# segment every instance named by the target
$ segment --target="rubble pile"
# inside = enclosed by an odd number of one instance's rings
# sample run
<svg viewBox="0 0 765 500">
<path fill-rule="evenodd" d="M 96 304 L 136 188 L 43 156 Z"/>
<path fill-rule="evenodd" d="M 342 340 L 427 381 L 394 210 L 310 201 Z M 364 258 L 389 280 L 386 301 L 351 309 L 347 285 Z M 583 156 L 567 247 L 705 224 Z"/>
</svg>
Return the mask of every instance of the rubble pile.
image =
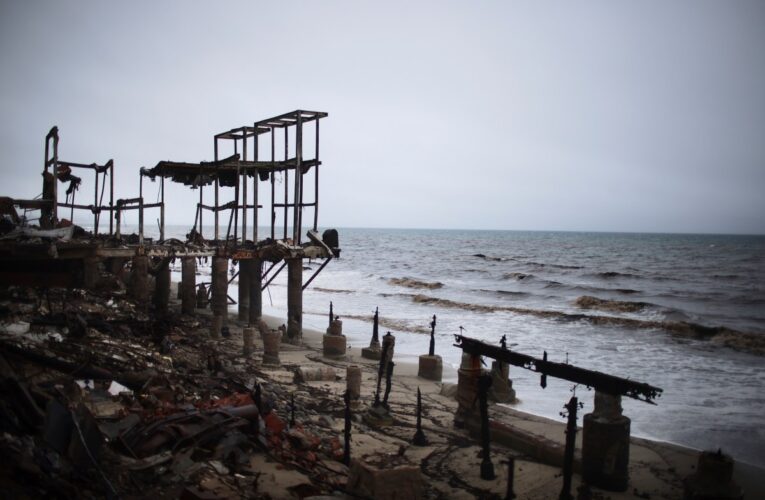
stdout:
<svg viewBox="0 0 765 500">
<path fill-rule="evenodd" d="M 3 388 L 0 404 L 0 451 L 7 461 L 0 475 L 0 488 L 10 497 L 123 497 L 156 495 L 189 498 L 271 498 L 270 493 L 257 491 L 263 460 L 279 463 L 281 468 L 299 471 L 304 479 L 292 493 L 299 498 L 344 488 L 349 470 L 342 464 L 343 448 L 333 415 L 343 416 L 342 402 L 321 388 L 306 386 L 289 394 L 288 387 L 274 382 L 261 371 L 259 356 L 243 357 L 239 347 L 209 339 L 209 315 L 146 314 L 122 293 L 101 294 L 80 289 L 48 289 L 41 291 L 11 287 L 0 290 L 0 382 Z"/>
</svg>

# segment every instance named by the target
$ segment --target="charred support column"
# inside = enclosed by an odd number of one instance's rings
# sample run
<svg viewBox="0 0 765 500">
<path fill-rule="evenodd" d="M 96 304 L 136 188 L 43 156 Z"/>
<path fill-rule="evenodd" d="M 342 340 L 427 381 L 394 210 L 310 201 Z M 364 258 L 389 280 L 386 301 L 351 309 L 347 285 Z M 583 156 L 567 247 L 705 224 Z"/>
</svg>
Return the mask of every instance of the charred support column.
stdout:
<svg viewBox="0 0 765 500">
<path fill-rule="evenodd" d="M 293 344 L 299 344 L 302 337 L 302 258 L 293 258 L 287 259 L 288 277 L 288 308 L 287 342 Z"/>
<path fill-rule="evenodd" d="M 99 260 L 95 257 L 86 257 L 83 259 L 82 286 L 86 289 L 91 290 L 95 288 L 100 276 L 99 267 Z"/>
<path fill-rule="evenodd" d="M 238 296 L 238 320 L 241 322 L 248 322 L 249 320 L 250 297 L 249 296 L 251 291 L 250 286 L 250 279 L 251 275 L 250 270 L 253 261 L 248 259 L 239 261 Z"/>
<path fill-rule="evenodd" d="M 362 348 L 361 353 L 364 358 L 375 360 L 379 360 L 381 355 L 381 348 L 378 335 L 379 321 L 379 312 L 377 307 L 373 319 L 373 335 L 368 348 Z"/>
<path fill-rule="evenodd" d="M 249 324 L 252 326 L 257 326 L 262 316 L 262 261 L 259 259 L 254 259 L 250 261 L 249 273 L 250 273 L 248 284 L 250 288 L 249 297 Z"/>
<path fill-rule="evenodd" d="M 145 255 L 135 255 L 132 260 L 132 269 L 130 279 L 130 285 L 129 289 L 131 297 L 143 308 L 147 305 L 148 299 L 148 257 Z"/>
<path fill-rule="evenodd" d="M 155 278 L 154 305 L 156 312 L 164 314 L 168 311 L 168 307 L 170 294 L 171 278 L 171 273 L 169 264 L 169 260 L 165 260 L 158 265 Z"/>
<path fill-rule="evenodd" d="M 227 324 L 228 316 L 228 300 L 227 296 L 228 280 L 228 258 L 215 256 L 212 260 L 212 310 L 213 314 L 221 317 L 223 326 Z"/>
<path fill-rule="evenodd" d="M 630 419 L 622 414 L 621 397 L 595 391 L 593 412 L 585 415 L 583 421 L 582 460 L 582 471 L 584 479 L 590 484 L 611 491 L 626 491 L 628 484 L 629 447 L 630 441 Z"/>
<path fill-rule="evenodd" d="M 490 446 L 490 435 L 487 396 L 488 398 L 488 391 L 492 383 L 492 379 L 490 375 L 481 375 L 478 379 L 478 395 L 480 408 L 481 430 L 482 461 L 480 467 L 480 477 L 485 480 L 491 480 L 495 479 L 494 467 L 491 461 Z"/>
<path fill-rule="evenodd" d="M 182 279 L 180 285 L 181 291 L 180 295 L 181 301 L 181 311 L 183 314 L 190 315 L 194 314 L 196 303 L 196 295 L 195 291 L 196 287 L 195 279 L 196 267 L 196 260 L 192 257 L 184 257 L 182 260 Z"/>
<path fill-rule="evenodd" d="M 563 484 L 561 492 L 559 496 L 559 500 L 574 500 L 571 491 L 576 435 L 577 429 L 577 417 L 578 409 L 582 406 L 574 395 L 564 407 L 566 411 L 560 415 L 567 417 L 566 437 L 564 454 L 563 475 Z"/>
</svg>

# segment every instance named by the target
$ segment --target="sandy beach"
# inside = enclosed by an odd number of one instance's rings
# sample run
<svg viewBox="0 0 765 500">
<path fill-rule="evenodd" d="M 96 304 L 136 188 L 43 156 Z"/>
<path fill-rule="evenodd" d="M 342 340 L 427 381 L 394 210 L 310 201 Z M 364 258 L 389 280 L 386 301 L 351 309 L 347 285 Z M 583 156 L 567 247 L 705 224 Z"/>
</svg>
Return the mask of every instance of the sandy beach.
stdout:
<svg viewBox="0 0 765 500">
<path fill-rule="evenodd" d="M 513 410 L 512 405 L 489 405 L 489 416 L 492 422 L 491 457 L 496 479 L 480 479 L 481 449 L 476 429 L 460 429 L 453 426 L 457 405 L 453 387 L 418 377 L 416 364 L 396 358 L 389 400 L 391 425 L 371 425 L 368 417 L 377 384 L 378 362 L 362 358 L 359 345 L 348 346 L 345 356 L 329 358 L 322 355 L 323 332 L 305 328 L 300 345 L 280 343 L 279 366 L 263 364 L 264 343 L 259 333 L 254 334 L 252 354 L 243 355 L 243 323 L 238 323 L 234 310 L 229 311 L 229 337 L 210 339 L 211 311 L 199 309 L 193 318 L 172 314 L 180 306 L 173 300 L 170 315 L 161 319 L 167 331 L 157 338 L 157 320 L 124 298 L 109 298 L 79 291 L 61 292 L 60 302 L 86 319 L 112 314 L 112 321 L 154 321 L 152 337 L 88 328 L 83 338 L 75 338 L 65 331 L 58 344 L 27 342 L 37 331 L 24 300 L 32 300 L 32 291 L 17 291 L 15 301 L 4 298 L 5 307 L 12 311 L 11 322 L 3 324 L 4 353 L 19 371 L 18 385 L 34 392 L 54 382 L 71 406 L 88 422 L 95 422 L 102 435 L 98 478 L 90 468 L 65 482 L 73 489 L 83 477 L 90 477 L 84 496 L 101 496 L 107 487 L 125 497 L 194 498 L 306 498 L 326 495 L 343 498 L 506 498 L 508 482 L 507 458 L 515 459 L 513 491 L 518 499 L 558 499 L 562 486 L 562 452 L 565 440 L 564 423 Z M 628 488 L 624 493 L 581 488 L 580 464 L 581 435 L 579 431 L 571 492 L 578 498 L 682 498 L 684 479 L 695 472 L 699 451 L 633 437 L 630 448 Z M 106 393 L 77 377 L 39 368 L 47 345 L 90 353 L 87 363 L 103 367 L 109 359 L 127 359 L 134 373 L 114 369 L 109 373 L 127 389 Z M 11 496 L 48 491 L 57 483 L 33 467 L 20 470 L 9 468 L 0 480 Z M 361 367 L 360 398 L 351 403 L 350 467 L 344 464 L 344 406 L 347 366 Z M 738 462 L 733 477 L 751 499 L 763 497 L 763 471 Z M 169 422 L 179 418 L 209 419 L 227 414 L 214 436 L 200 430 L 191 443 L 184 437 L 190 428 Z M 34 462 L 18 439 L 6 434 L 0 444 L 8 455 L 19 463 Z M 428 444 L 415 447 L 417 388 L 422 392 L 422 427 Z M 296 373 L 321 373 L 321 380 L 303 380 Z M 264 317 L 272 330 L 283 324 L 282 318 Z M 164 427 L 161 439 L 150 433 Z M 176 425 L 180 435 L 166 433 Z M 260 410 L 251 413 L 260 397 Z M 29 483 L 37 470 L 38 483 Z M 49 445 L 38 443 L 40 451 Z"/>
</svg>

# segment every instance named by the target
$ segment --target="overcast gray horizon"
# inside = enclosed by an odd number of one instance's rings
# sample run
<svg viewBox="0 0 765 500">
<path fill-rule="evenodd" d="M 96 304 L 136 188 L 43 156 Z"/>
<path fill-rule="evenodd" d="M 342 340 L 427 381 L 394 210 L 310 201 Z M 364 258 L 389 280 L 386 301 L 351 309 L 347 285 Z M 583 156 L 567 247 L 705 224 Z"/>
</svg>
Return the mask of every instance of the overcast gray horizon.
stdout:
<svg viewBox="0 0 765 500">
<path fill-rule="evenodd" d="M 320 224 L 325 227 L 380 227 L 764 234 L 765 226 L 765 1 L 535 2 L 132 2 L 0 1 L 0 93 L 3 196 L 30 198 L 40 194 L 44 136 L 53 125 L 60 127 L 60 158 L 83 163 L 116 161 L 116 198 L 138 195 L 138 169 L 164 160 L 197 161 L 213 159 L 213 134 L 298 108 L 329 112 L 322 122 Z M 193 224 L 197 191 L 168 186 L 167 224 Z M 92 199 L 92 178 L 86 175 L 78 200 Z M 82 212 L 74 221 L 86 224 L 91 219 Z M 148 184 L 147 197 L 156 196 L 156 185 Z"/>
</svg>

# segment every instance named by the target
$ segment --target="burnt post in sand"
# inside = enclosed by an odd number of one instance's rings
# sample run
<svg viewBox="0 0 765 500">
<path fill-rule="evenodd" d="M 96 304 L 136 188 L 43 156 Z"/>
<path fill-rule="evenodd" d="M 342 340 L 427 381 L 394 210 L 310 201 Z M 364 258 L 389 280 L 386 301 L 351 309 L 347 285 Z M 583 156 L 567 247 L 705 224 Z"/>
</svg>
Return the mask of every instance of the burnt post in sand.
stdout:
<svg viewBox="0 0 765 500">
<path fill-rule="evenodd" d="M 182 267 L 182 276 L 180 285 L 181 311 L 184 315 L 193 315 L 195 311 L 196 301 L 195 293 L 196 283 L 195 285 L 196 262 L 194 257 L 184 257 L 181 259 Z"/>
<path fill-rule="evenodd" d="M 418 446 L 425 446 L 429 444 L 429 443 L 422 429 L 421 415 L 422 411 L 422 407 L 421 392 L 418 386 L 417 393 L 416 422 L 416 431 L 414 437 L 413 435 L 412 444 Z"/>
<path fill-rule="evenodd" d="M 196 308 L 201 309 L 206 309 L 209 303 L 208 294 L 207 289 L 203 283 L 200 283 L 197 290 L 196 295 Z"/>
<path fill-rule="evenodd" d="M 480 477 L 485 480 L 492 480 L 496 478 L 493 465 L 490 455 L 490 438 L 488 408 L 488 391 L 492 383 L 492 379 L 490 375 L 484 374 L 478 377 L 478 399 L 480 407 L 481 431 L 482 461 L 480 467 Z"/>
<path fill-rule="evenodd" d="M 329 310 L 329 317 L 328 328 L 330 328 L 332 327 L 332 323 L 334 319 L 333 308 L 333 303 L 334 302 L 330 301 Z"/>
<path fill-rule="evenodd" d="M 344 447 L 343 462 L 346 466 L 350 464 L 350 450 L 351 428 L 351 422 L 352 418 L 351 409 L 351 396 L 350 391 L 346 390 L 344 394 L 344 401 L 345 405 L 344 416 Z"/>
<path fill-rule="evenodd" d="M 559 500 L 574 500 L 571 491 L 571 487 L 575 446 L 577 427 L 577 411 L 582 407 L 582 403 L 579 403 L 576 396 L 572 396 L 569 402 L 564 407 L 566 411 L 560 413 L 560 415 L 567 418 L 566 434 L 563 469 L 563 484 Z"/>
<path fill-rule="evenodd" d="M 371 426 L 381 426 L 392 425 L 393 420 L 389 413 L 388 400 L 392 382 L 391 381 L 394 363 L 392 362 L 393 350 L 395 343 L 395 338 L 388 332 L 383 338 L 382 352 L 378 370 L 377 387 L 376 385 L 375 399 L 372 406 L 365 415 L 365 419 Z M 384 398 L 380 400 L 381 382 L 384 374 L 386 378 L 386 388 Z"/>
<path fill-rule="evenodd" d="M 369 347 L 365 348 L 362 348 L 361 353 L 363 358 L 375 360 L 380 360 L 381 352 L 380 342 L 378 337 L 379 319 L 379 310 L 376 308 L 373 319 L 373 332 Z"/>
<path fill-rule="evenodd" d="M 512 500 L 516 498 L 514 491 L 514 478 L 515 460 L 513 456 L 509 457 L 507 462 L 508 466 L 508 472 L 507 489 L 506 493 L 505 500 Z"/>
<path fill-rule="evenodd" d="M 435 342 L 434 336 L 436 323 L 436 315 L 433 315 L 432 321 L 430 324 L 431 328 L 429 350 L 429 355 L 420 355 L 419 359 L 418 376 L 430 380 L 440 382 L 442 379 L 443 365 L 441 356 L 434 354 Z"/>
<path fill-rule="evenodd" d="M 342 333 L 342 322 L 339 318 L 339 316 L 335 316 L 323 337 L 323 353 L 324 357 L 337 358 L 345 356 L 346 348 L 346 338 Z M 330 315 L 333 313 L 332 302 L 330 302 Z"/>
</svg>

